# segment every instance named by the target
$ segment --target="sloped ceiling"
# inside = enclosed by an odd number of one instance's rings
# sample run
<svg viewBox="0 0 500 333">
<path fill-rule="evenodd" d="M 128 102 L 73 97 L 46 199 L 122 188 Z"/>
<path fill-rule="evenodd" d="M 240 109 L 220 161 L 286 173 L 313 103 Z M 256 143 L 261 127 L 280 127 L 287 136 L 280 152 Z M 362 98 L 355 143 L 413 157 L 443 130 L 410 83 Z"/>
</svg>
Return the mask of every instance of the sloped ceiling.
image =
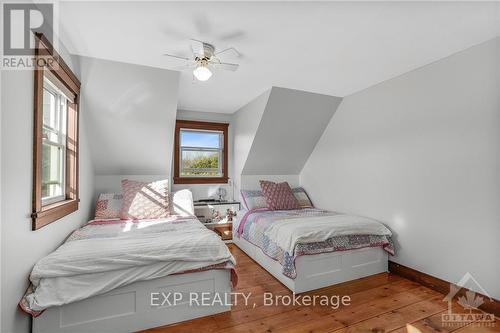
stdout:
<svg viewBox="0 0 500 333">
<path fill-rule="evenodd" d="M 233 46 L 243 55 L 238 57 L 230 53 L 224 54 L 222 60 L 241 64 L 237 72 L 218 71 L 208 82 L 193 84 L 191 71 L 182 71 L 180 82 L 179 108 L 187 110 L 233 113 L 270 86 L 279 86 L 337 96 L 346 96 L 492 38 L 499 34 L 498 15 L 499 2 L 469 1 L 270 1 L 140 1 L 59 1 L 61 39 L 73 54 L 173 69 L 181 65 L 179 61 L 162 56 L 165 52 L 187 57 L 190 53 L 188 39 L 193 38 L 213 43 L 220 50 Z"/>
<path fill-rule="evenodd" d="M 233 127 L 233 165 L 234 169 L 233 176 L 236 181 L 236 187 L 240 186 L 240 178 L 256 134 L 271 93 L 271 88 L 254 99 L 235 113 L 231 122 L 231 126 Z"/>
<path fill-rule="evenodd" d="M 82 116 L 86 117 L 88 133 L 96 175 L 128 174 L 170 174 L 173 143 L 173 139 L 177 105 L 179 73 L 174 71 L 85 57 L 81 57 L 82 95 Z"/>
<path fill-rule="evenodd" d="M 340 97 L 331 96 L 284 88 L 272 87 L 267 103 L 242 170 L 242 175 L 294 175 L 299 174 L 334 113 L 342 100 Z"/>
</svg>

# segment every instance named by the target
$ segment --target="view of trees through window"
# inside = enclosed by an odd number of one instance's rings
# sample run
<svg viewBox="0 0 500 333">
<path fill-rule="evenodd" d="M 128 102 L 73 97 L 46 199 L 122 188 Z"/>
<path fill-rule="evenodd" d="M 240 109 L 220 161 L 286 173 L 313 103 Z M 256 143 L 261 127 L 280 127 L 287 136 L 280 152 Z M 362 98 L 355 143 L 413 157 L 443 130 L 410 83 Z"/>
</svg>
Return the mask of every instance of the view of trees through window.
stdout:
<svg viewBox="0 0 500 333">
<path fill-rule="evenodd" d="M 222 133 L 218 131 L 206 131 L 182 129 L 180 135 L 181 176 L 206 177 L 221 177 L 222 175 Z"/>
</svg>

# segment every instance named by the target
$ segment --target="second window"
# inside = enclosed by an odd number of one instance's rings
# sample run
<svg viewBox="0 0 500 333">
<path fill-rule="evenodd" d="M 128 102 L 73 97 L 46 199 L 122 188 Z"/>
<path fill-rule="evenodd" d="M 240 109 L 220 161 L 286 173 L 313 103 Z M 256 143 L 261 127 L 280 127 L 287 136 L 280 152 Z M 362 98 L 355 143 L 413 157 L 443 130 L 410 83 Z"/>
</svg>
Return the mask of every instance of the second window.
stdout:
<svg viewBox="0 0 500 333">
<path fill-rule="evenodd" d="M 175 137 L 174 170 L 174 183 L 180 184 L 185 183 L 227 183 L 227 134 L 228 124 L 222 123 L 214 123 L 191 121 L 177 120 L 176 126 Z"/>
</svg>

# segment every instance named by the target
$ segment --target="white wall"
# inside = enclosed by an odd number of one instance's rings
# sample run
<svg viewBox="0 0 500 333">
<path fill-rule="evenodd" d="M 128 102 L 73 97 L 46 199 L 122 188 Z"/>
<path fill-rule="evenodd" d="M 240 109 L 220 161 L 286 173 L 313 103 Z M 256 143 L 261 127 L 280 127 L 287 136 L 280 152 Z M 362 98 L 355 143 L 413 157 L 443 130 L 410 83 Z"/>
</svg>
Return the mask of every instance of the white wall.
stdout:
<svg viewBox="0 0 500 333">
<path fill-rule="evenodd" d="M 233 164 L 234 168 L 233 175 L 234 175 L 233 180 L 235 195 L 235 199 L 239 197 L 239 191 L 241 187 L 241 175 L 253 142 L 263 114 L 269 98 L 271 91 L 270 89 L 260 95 L 233 114 L 233 118 L 232 122 L 233 128 Z"/>
<path fill-rule="evenodd" d="M 181 110 L 177 110 L 177 119 L 213 122 L 229 123 L 228 132 L 228 176 L 230 177 L 230 181 L 226 184 L 194 184 L 196 185 L 184 184 L 172 185 L 172 189 L 175 191 L 182 189 L 189 189 L 193 194 L 194 201 L 195 200 L 207 198 L 218 198 L 217 193 L 218 189 L 221 187 L 225 188 L 227 194 L 225 199 L 228 200 L 233 199 L 233 188 L 232 184 L 233 172 L 233 134 L 232 115 L 227 113 L 205 112 Z"/>
<path fill-rule="evenodd" d="M 296 187 L 300 185 L 300 180 L 299 175 L 241 175 L 241 188 L 247 190 L 261 190 L 260 184 L 260 180 L 266 180 L 276 182 L 284 182 L 284 181 L 288 182 L 291 187 Z"/>
<path fill-rule="evenodd" d="M 96 201 L 100 193 L 122 193 L 121 182 L 124 179 L 128 179 L 137 181 L 150 182 L 167 179 L 169 179 L 170 175 L 163 174 L 165 175 L 95 175 L 94 196 L 94 202 Z"/>
<path fill-rule="evenodd" d="M 89 128 L 84 104 L 81 105 L 80 132 L 80 203 L 79 210 L 36 231 L 31 231 L 32 159 L 33 115 L 33 72 L 29 70 L 2 71 L 1 82 L 1 205 L 1 222 L 2 227 L 1 240 L 1 314 L 2 318 L 0 332 L 30 332 L 31 319 L 28 315 L 18 310 L 17 304 L 27 287 L 29 274 L 36 261 L 56 248 L 70 232 L 88 220 L 93 194 L 93 165 L 91 160 L 88 133 Z M 73 69 L 77 70 L 78 66 L 63 52 L 63 57 Z"/>
<path fill-rule="evenodd" d="M 82 89 L 87 107 L 87 112 L 90 125 L 89 134 L 96 174 L 101 175 L 113 175 L 170 174 L 173 146 L 174 129 L 177 106 L 179 72 L 144 66 L 84 57 L 80 57 L 82 76 Z"/>
<path fill-rule="evenodd" d="M 347 97 L 342 102 L 301 173 L 301 182 L 318 207 L 369 216 L 384 222 L 393 230 L 397 244 L 397 256 L 391 260 L 449 281 L 457 281 L 469 271 L 493 297 L 500 299 L 500 241 L 500 130 L 499 39 L 497 38 Z"/>
</svg>

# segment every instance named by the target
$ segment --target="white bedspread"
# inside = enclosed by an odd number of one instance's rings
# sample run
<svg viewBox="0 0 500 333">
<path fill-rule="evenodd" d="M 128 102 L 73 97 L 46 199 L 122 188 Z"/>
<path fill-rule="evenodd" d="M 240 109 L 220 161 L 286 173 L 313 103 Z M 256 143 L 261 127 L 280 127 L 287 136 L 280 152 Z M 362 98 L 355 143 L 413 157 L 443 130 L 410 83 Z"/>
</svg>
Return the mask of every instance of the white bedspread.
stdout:
<svg viewBox="0 0 500 333">
<path fill-rule="evenodd" d="M 391 231 L 381 223 L 375 220 L 365 217 L 350 215 L 339 214 L 335 215 L 303 218 L 286 218 L 274 221 L 265 232 L 266 236 L 284 250 L 290 253 L 294 253 L 295 246 L 299 243 L 307 243 L 320 242 L 336 236 L 355 235 L 382 235 L 391 236 Z"/>
<path fill-rule="evenodd" d="M 37 262 L 30 276 L 34 291 L 25 297 L 31 310 L 39 311 L 50 307 L 69 303 L 107 292 L 121 286 L 137 281 L 154 279 L 159 277 L 204 267 L 229 261 L 235 264 L 234 259 L 226 246 L 215 233 L 209 230 L 194 218 L 171 217 L 166 219 L 134 222 L 130 221 L 94 225 L 90 224 L 74 232 L 65 243 L 52 253 Z"/>
</svg>

